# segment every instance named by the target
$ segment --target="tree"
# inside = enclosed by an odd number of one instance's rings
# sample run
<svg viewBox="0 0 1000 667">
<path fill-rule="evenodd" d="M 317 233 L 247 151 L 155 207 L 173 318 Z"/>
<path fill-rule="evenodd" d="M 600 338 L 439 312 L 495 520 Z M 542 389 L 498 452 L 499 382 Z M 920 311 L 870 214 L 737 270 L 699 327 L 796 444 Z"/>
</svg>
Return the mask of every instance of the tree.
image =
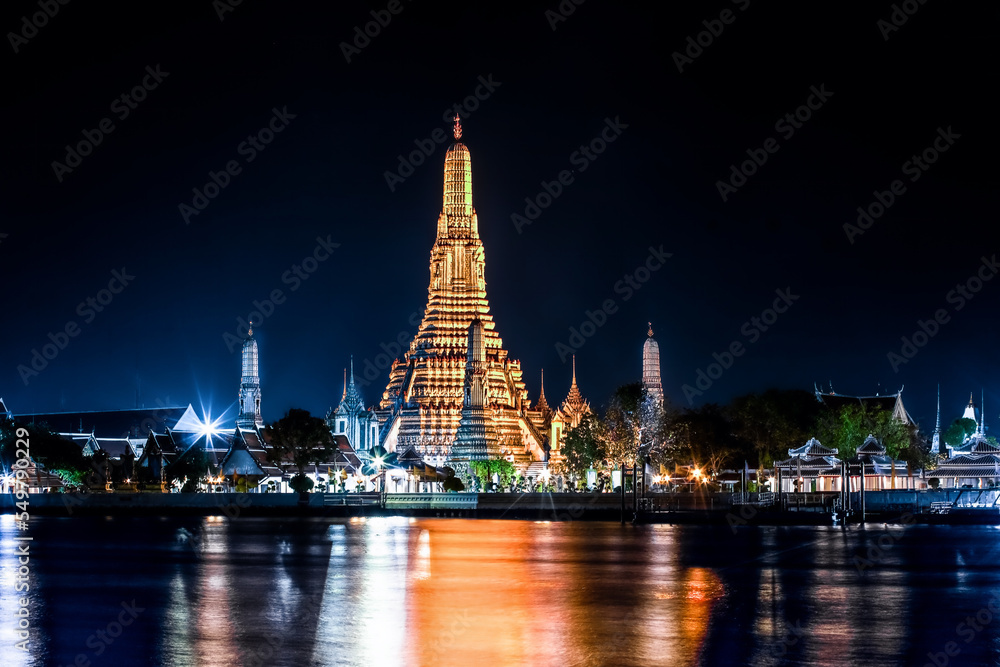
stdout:
<svg viewBox="0 0 1000 667">
<path fill-rule="evenodd" d="M 978 425 L 973 419 L 965 418 L 959 418 L 952 423 L 945 432 L 943 436 L 945 443 L 951 447 L 955 447 L 960 445 L 970 436 L 978 430 Z"/>
<path fill-rule="evenodd" d="M 648 457 L 652 465 L 663 465 L 672 464 L 671 433 L 678 414 L 667 398 L 659 400 L 654 396 L 647 393 L 644 388 L 643 396 L 640 406 L 640 437 L 639 454 L 641 459 Z"/>
<path fill-rule="evenodd" d="M 762 466 L 770 467 L 774 461 L 786 458 L 788 449 L 800 446 L 814 434 L 816 420 L 824 407 L 811 393 L 800 390 L 787 390 L 769 389 L 762 393 L 753 393 L 735 398 L 727 411 L 733 427 L 733 435 L 745 442 L 748 449 L 744 454 L 744 459 L 757 462 Z"/>
<path fill-rule="evenodd" d="M 505 486 L 509 484 L 516 472 L 514 465 L 505 459 L 490 459 L 484 460 L 468 461 L 469 468 L 473 475 L 479 478 L 483 488 L 487 488 L 491 482 L 494 474 L 499 476 L 501 486 Z"/>
<path fill-rule="evenodd" d="M 925 467 L 930 461 L 925 441 L 920 436 L 916 426 L 904 424 L 893 417 L 893 413 L 878 406 L 872 407 L 860 403 L 856 405 L 847 405 L 836 411 L 830 411 L 822 415 L 817 422 L 816 432 L 821 442 L 838 451 L 838 456 L 843 459 L 850 459 L 856 456 L 857 450 L 870 434 L 886 449 L 886 454 L 894 459 L 905 461 L 915 468 Z"/>
<path fill-rule="evenodd" d="M 0 462 L 5 470 L 10 470 L 16 459 L 16 432 L 19 427 L 28 430 L 29 455 L 31 459 L 42 465 L 48 471 L 60 477 L 66 485 L 81 485 L 93 471 L 90 464 L 77 444 L 52 432 L 47 424 L 18 424 L 9 419 L 2 419 L 0 423 Z"/>
<path fill-rule="evenodd" d="M 639 461 L 640 432 L 642 419 L 641 408 L 644 393 L 641 383 L 636 383 L 620 386 L 610 400 L 604 418 L 604 427 L 600 433 L 603 457 L 611 466 L 624 468 L 631 466 Z"/>
<path fill-rule="evenodd" d="M 197 492 L 199 481 L 216 474 L 204 450 L 196 446 L 192 446 L 165 468 L 165 474 L 168 485 L 172 485 L 176 482 L 182 482 L 181 492 Z"/>
<path fill-rule="evenodd" d="M 303 473 L 300 473 L 293 476 L 289 481 L 289 485 L 292 490 L 300 494 L 308 493 L 313 487 L 314 483 L 312 479 Z"/>
<path fill-rule="evenodd" d="M 459 477 L 455 476 L 454 471 L 443 481 L 442 487 L 445 492 L 460 492 L 465 490 L 465 485 Z"/>
<path fill-rule="evenodd" d="M 738 440 L 733 434 L 732 427 L 725 410 L 716 404 L 706 404 L 698 408 L 685 410 L 677 419 L 671 432 L 671 449 L 677 463 L 694 465 L 703 470 L 708 475 L 719 472 L 726 465 L 733 462 L 736 456 L 746 451 L 738 446 Z"/>
<path fill-rule="evenodd" d="M 602 460 L 601 444 L 603 437 L 603 424 L 594 413 L 588 412 L 576 427 L 568 430 L 565 434 L 561 451 L 566 460 L 565 467 L 569 473 L 582 477 L 592 468 Z"/>
<path fill-rule="evenodd" d="M 267 461 L 285 471 L 290 467 L 296 469 L 299 476 L 305 476 L 305 467 L 330 461 L 334 454 L 335 441 L 325 421 L 321 418 L 311 416 L 307 410 L 291 408 L 283 418 L 265 427 L 265 437 L 270 447 L 267 452 Z"/>
</svg>

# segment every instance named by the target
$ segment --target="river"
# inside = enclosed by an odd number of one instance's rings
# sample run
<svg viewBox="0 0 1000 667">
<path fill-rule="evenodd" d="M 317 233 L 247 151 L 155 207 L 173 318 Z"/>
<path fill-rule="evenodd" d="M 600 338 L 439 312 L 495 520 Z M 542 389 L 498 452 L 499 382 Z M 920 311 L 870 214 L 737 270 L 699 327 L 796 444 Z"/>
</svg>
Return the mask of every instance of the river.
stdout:
<svg viewBox="0 0 1000 667">
<path fill-rule="evenodd" d="M 198 665 L 672 665 L 1000 665 L 1000 596 L 1000 530 L 990 526 L 870 525 L 866 528 L 632 525 L 614 523 L 384 518 L 361 520 L 246 518 L 33 518 L 24 534 L 7 514 L 0 518 L 0 665 Z M 14 538 L 30 534 L 29 592 L 16 592 L 19 565 Z M 27 654 L 17 647 L 17 613 L 26 595 L 30 640 Z"/>
</svg>

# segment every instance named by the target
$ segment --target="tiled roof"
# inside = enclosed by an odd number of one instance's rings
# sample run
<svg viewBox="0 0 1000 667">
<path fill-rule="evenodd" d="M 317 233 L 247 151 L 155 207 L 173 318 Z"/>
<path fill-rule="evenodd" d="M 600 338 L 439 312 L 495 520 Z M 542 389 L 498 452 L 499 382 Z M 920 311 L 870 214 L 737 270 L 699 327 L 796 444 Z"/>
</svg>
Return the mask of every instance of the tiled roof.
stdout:
<svg viewBox="0 0 1000 667">
<path fill-rule="evenodd" d="M 120 410 L 44 413 L 26 413 L 14 415 L 14 419 L 21 423 L 45 423 L 53 432 L 78 433 L 81 429 L 87 433 L 93 433 L 100 437 L 136 437 L 146 435 L 150 430 L 161 432 L 168 428 L 173 428 L 188 407 L 172 407 L 128 409 Z"/>
</svg>

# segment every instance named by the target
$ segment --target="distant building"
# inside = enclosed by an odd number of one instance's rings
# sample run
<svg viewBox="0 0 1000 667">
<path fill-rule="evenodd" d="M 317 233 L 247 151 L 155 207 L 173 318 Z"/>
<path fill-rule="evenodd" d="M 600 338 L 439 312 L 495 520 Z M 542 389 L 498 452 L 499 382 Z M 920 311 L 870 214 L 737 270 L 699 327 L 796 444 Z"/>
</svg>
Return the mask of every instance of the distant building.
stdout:
<svg viewBox="0 0 1000 667">
<path fill-rule="evenodd" d="M 842 459 L 838 457 L 837 451 L 823 445 L 813 437 L 804 446 L 788 449 L 789 458 L 775 463 L 775 473 L 781 476 L 781 492 L 821 492 L 841 490 Z M 926 482 L 919 477 L 919 471 L 911 470 L 907 463 L 888 456 L 886 448 L 870 434 L 856 450 L 854 458 L 848 461 L 855 473 L 850 491 L 860 491 L 860 464 L 864 463 L 864 486 L 865 490 L 912 489 L 926 488 Z"/>
<path fill-rule="evenodd" d="M 261 413 L 261 391 L 258 364 L 258 347 L 253 335 L 252 327 L 250 327 L 242 348 L 242 379 L 238 395 L 239 405 L 239 413 L 236 424 L 242 428 L 260 428 L 263 424 Z"/>
<path fill-rule="evenodd" d="M 643 346 L 643 366 L 642 383 L 647 395 L 662 403 L 663 399 L 663 393 L 660 375 L 660 355 L 657 341 L 653 337 L 653 332 L 650 321 L 646 340 Z"/>
<path fill-rule="evenodd" d="M 878 393 L 872 396 L 857 396 L 845 395 L 834 392 L 831 384 L 829 391 L 823 391 L 814 384 L 814 390 L 818 401 L 831 408 L 838 410 L 842 407 L 849 405 L 860 405 L 878 408 L 889 411 L 896 420 L 906 425 L 915 425 L 914 421 L 905 408 L 902 399 L 902 386 L 895 394 L 882 395 Z"/>
<path fill-rule="evenodd" d="M 341 399 L 336 409 L 328 412 L 326 416 L 326 421 L 333 435 L 344 435 L 355 451 L 369 450 L 379 443 L 379 426 L 378 419 L 374 411 L 365 407 L 363 398 L 359 388 L 355 382 L 352 356 L 350 364 L 350 378 L 348 382 L 345 368 L 344 390 Z"/>
</svg>

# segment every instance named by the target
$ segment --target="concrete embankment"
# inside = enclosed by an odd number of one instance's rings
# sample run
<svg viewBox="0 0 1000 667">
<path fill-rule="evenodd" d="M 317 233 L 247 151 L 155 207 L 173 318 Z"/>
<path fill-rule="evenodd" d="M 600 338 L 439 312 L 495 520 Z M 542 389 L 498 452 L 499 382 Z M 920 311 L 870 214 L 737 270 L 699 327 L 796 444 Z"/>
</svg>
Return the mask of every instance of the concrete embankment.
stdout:
<svg viewBox="0 0 1000 667">
<path fill-rule="evenodd" d="M 644 523 L 697 523 L 733 525 L 830 525 L 839 493 L 787 494 L 762 501 L 759 496 L 743 497 L 725 493 L 703 494 L 652 494 L 639 500 L 640 511 L 636 515 L 633 495 L 626 494 L 624 515 L 621 495 L 610 493 L 532 493 L 518 494 L 432 493 L 410 494 L 339 494 L 225 493 L 103 493 L 57 494 L 29 494 L 26 511 L 31 515 L 62 516 L 169 516 L 176 515 L 353 517 L 358 516 L 387 516 L 497 518 L 546 521 L 635 519 Z M 869 521 L 912 521 L 934 523 L 1000 523 L 999 490 L 952 490 L 932 491 L 881 491 L 865 493 L 866 515 Z M 0 512 L 21 513 L 15 495 L 0 495 Z M 854 511 L 848 518 L 849 523 L 860 520 L 860 494 L 853 493 L 849 502 Z"/>
</svg>

